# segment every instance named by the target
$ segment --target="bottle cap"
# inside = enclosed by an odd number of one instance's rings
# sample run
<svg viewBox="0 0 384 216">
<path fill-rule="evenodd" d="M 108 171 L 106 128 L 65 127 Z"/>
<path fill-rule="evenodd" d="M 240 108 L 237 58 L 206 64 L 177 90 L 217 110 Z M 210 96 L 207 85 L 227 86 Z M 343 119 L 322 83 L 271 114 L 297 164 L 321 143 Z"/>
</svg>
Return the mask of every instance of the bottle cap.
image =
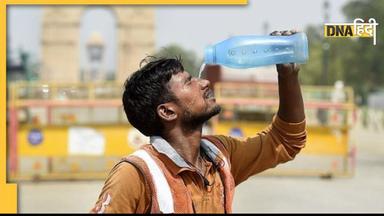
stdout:
<svg viewBox="0 0 384 216">
<path fill-rule="evenodd" d="M 213 46 L 212 45 L 205 48 L 205 53 L 204 60 L 206 64 L 215 64 L 215 51 Z"/>
</svg>

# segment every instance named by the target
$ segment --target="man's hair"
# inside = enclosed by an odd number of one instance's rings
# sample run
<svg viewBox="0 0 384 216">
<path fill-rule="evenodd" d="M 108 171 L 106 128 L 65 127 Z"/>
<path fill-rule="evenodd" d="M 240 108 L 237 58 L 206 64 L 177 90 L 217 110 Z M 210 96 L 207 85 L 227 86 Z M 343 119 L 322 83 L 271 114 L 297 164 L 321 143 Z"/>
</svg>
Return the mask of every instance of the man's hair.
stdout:
<svg viewBox="0 0 384 216">
<path fill-rule="evenodd" d="M 157 113 L 157 106 L 163 103 L 177 100 L 174 95 L 169 89 L 168 84 L 173 74 L 185 71 L 180 57 L 172 58 L 165 58 L 147 57 L 141 61 L 139 70 L 133 73 L 131 77 L 127 79 L 124 85 L 124 91 L 122 99 L 125 112 L 129 122 L 142 133 L 147 136 L 161 135 L 163 130 L 163 125 Z M 146 63 L 144 67 L 141 67 L 142 63 Z"/>
</svg>

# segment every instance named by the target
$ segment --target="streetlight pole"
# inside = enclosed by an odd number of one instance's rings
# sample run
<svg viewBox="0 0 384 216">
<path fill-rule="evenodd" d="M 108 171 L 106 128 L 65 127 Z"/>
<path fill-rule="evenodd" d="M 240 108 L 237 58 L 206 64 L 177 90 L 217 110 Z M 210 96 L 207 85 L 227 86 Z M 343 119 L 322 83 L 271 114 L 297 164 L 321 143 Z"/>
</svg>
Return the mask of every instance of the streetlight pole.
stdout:
<svg viewBox="0 0 384 216">
<path fill-rule="evenodd" d="M 268 21 L 265 21 L 263 24 L 263 30 L 265 35 L 268 35 L 270 33 L 269 30 L 269 25 Z"/>
<path fill-rule="evenodd" d="M 100 81 L 104 79 L 103 74 L 104 76 L 102 67 L 104 50 L 105 47 L 104 42 L 101 36 L 98 32 L 93 32 L 88 41 L 87 46 L 87 50 L 89 58 L 90 68 L 90 69 L 86 74 L 85 82 L 94 81 Z"/>
<path fill-rule="evenodd" d="M 320 81 L 322 85 L 328 85 L 328 66 L 329 50 L 330 46 L 328 42 L 324 39 L 326 38 L 324 36 L 322 39 L 322 77 L 321 81 Z M 328 120 L 327 113 L 326 109 L 320 108 L 317 112 L 317 116 L 319 121 L 321 125 L 326 125 Z M 324 24 L 329 22 L 329 8 L 330 6 L 328 0 L 324 0 L 323 4 L 324 20 Z"/>
<path fill-rule="evenodd" d="M 329 58 L 329 54 L 330 44 L 326 41 L 324 37 L 323 36 L 322 43 L 322 49 L 323 53 L 322 62 L 322 83 L 323 85 L 327 85 L 328 83 L 328 72 Z M 330 2 L 329 4 L 328 0 L 325 0 L 323 4 L 324 16 L 324 23 L 328 23 L 329 21 L 329 14 Z"/>
</svg>

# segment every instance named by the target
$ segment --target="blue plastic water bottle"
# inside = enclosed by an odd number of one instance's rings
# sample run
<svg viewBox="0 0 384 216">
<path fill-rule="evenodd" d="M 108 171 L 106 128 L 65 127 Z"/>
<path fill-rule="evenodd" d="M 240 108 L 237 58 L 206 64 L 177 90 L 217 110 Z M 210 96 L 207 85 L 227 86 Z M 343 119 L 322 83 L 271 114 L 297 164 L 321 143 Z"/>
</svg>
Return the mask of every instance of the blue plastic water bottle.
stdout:
<svg viewBox="0 0 384 216">
<path fill-rule="evenodd" d="M 305 63 L 308 58 L 308 42 L 306 34 L 302 32 L 287 36 L 257 36 L 253 35 L 245 36 L 235 36 L 214 45 L 208 46 L 205 50 L 205 64 L 218 64 L 233 68 L 251 68 L 253 67 L 269 65 L 285 63 Z"/>
</svg>

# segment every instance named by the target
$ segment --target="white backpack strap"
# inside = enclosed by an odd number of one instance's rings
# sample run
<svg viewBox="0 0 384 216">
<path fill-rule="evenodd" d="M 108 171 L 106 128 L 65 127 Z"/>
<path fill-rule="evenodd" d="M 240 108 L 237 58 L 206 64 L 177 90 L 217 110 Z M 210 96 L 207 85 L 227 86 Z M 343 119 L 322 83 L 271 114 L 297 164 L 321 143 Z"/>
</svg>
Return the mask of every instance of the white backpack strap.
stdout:
<svg viewBox="0 0 384 216">
<path fill-rule="evenodd" d="M 143 160 L 146 164 L 152 177 L 152 179 L 156 192 L 157 201 L 159 206 L 159 210 L 163 213 L 174 213 L 174 203 L 170 187 L 167 181 L 163 172 L 156 162 L 155 161 L 150 155 L 149 153 L 144 150 L 139 150 L 131 154 Z"/>
</svg>

